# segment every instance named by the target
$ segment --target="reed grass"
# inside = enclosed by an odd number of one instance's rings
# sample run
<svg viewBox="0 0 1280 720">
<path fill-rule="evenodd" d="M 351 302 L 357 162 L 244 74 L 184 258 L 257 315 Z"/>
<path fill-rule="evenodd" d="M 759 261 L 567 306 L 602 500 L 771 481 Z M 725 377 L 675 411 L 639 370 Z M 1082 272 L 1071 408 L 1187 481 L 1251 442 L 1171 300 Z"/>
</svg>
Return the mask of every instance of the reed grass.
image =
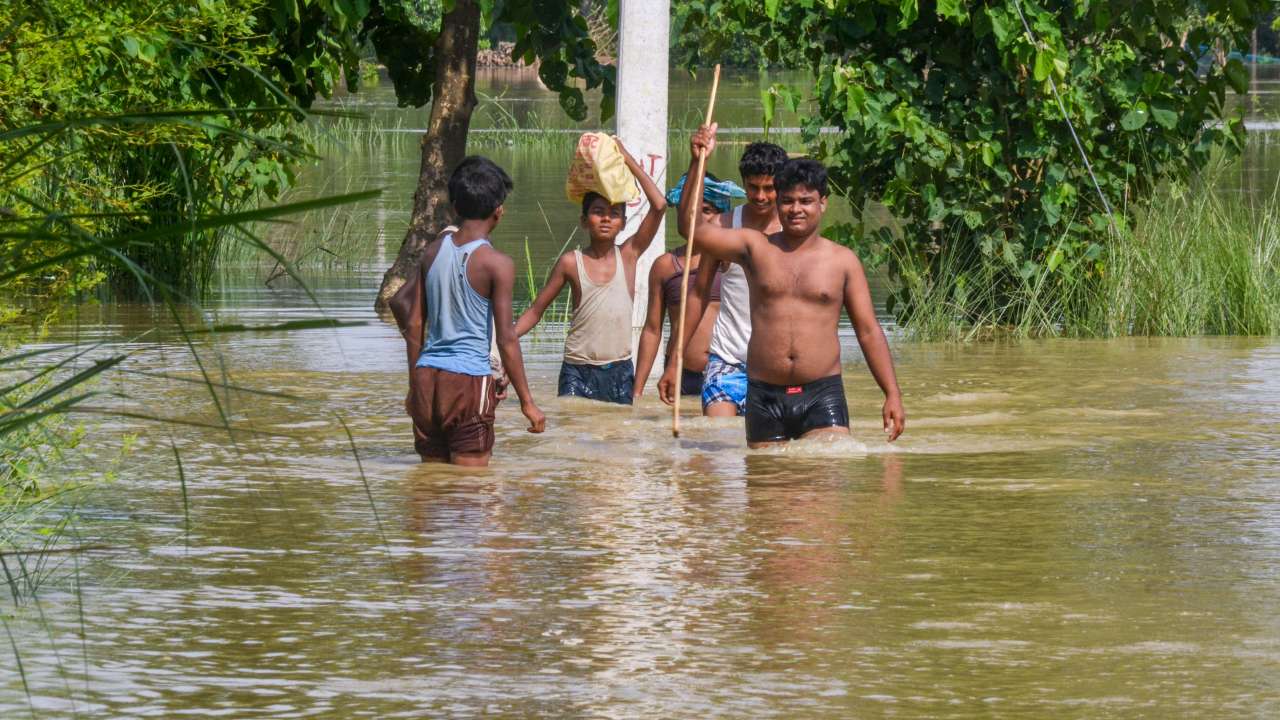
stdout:
<svg viewBox="0 0 1280 720">
<path fill-rule="evenodd" d="M 1235 167 L 1219 163 L 1192 182 L 1169 184 L 1130 213 L 1130 218 L 1108 237 L 1095 262 L 1083 262 L 1051 270 L 1041 262 L 1031 274 L 995 259 L 976 256 L 977 251 L 960 240 L 944 241 L 934 255 L 895 251 L 897 301 L 893 309 L 909 337 L 922 340 L 968 341 L 1000 336 L 1017 337 L 1066 335 L 1086 337 L 1239 335 L 1280 336 L 1280 193 L 1273 187 L 1263 202 L 1253 202 L 1236 190 L 1219 190 Z"/>
<path fill-rule="evenodd" d="M 1069 318 L 1069 329 L 1078 334 L 1104 336 L 1127 335 L 1239 335 L 1272 336 L 1280 334 L 1280 197 L 1274 190 L 1264 202 L 1251 205 L 1242 194 L 1214 192 L 1212 182 L 1195 188 L 1179 187 L 1162 193 L 1136 213 L 1132 232 L 1123 232 L 1106 246 L 1106 270 L 1096 288 Z"/>
</svg>

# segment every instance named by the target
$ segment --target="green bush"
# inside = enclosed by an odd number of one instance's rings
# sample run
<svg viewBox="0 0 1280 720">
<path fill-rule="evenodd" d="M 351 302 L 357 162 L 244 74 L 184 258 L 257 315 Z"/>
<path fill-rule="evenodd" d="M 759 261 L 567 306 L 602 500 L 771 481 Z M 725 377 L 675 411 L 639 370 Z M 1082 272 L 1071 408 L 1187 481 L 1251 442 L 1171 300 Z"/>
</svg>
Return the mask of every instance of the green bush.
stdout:
<svg viewBox="0 0 1280 720">
<path fill-rule="evenodd" d="M 1244 132 L 1239 112 L 1226 109 L 1227 91 L 1246 92 L 1249 77 L 1239 60 L 1227 60 L 1226 50 L 1247 46 L 1247 33 L 1271 4 L 1262 0 L 1146 0 L 1134 3 L 996 0 L 986 2 L 845 0 L 802 2 L 719 0 L 692 9 L 684 27 L 709 47 L 746 38 L 771 62 L 801 55 L 813 81 L 804 93 L 782 88 L 769 96 L 791 102 L 811 96 L 813 105 L 803 111 L 811 153 L 828 163 L 835 186 L 857 208 L 872 200 L 888 208 L 904 227 L 891 252 L 850 224 L 831 228 L 833 236 L 873 255 L 890 256 L 894 275 L 915 271 L 921 263 L 947 263 L 930 271 L 973 274 L 989 266 L 1016 269 L 990 278 L 1003 286 L 982 294 L 993 301 L 979 316 L 1002 316 L 1012 309 L 1000 298 L 1066 266 L 1091 263 L 1096 274 L 1104 273 L 1107 238 L 1127 223 L 1123 214 L 1167 180 L 1185 180 L 1206 163 L 1215 147 L 1237 149 Z"/>
<path fill-rule="evenodd" d="M 912 337 L 929 340 L 968 340 L 996 335 L 1031 336 L 1047 335 L 1108 336 L 1280 335 L 1280 194 L 1273 192 L 1266 201 L 1252 205 L 1243 193 L 1217 190 L 1236 167 L 1218 162 L 1193 182 L 1170 182 L 1132 210 L 1132 222 L 1120 226 L 1095 260 L 1064 264 L 1051 271 L 1044 265 L 1031 274 L 999 258 L 960 256 L 966 246 L 959 242 L 942 242 L 932 257 L 916 253 L 896 255 L 896 311 Z"/>
<path fill-rule="evenodd" d="M 302 110 L 280 88 L 309 82 L 280 72 L 281 49 L 271 38 L 266 5 L 250 0 L 202 0 L 197 3 L 91 3 L 80 0 L 41 0 L 0 7 L 0 114 L 1 204 L 10 218 L 36 217 L 49 228 L 70 228 L 63 218 L 77 218 L 75 226 L 104 238 L 193 221 L 207 214 L 233 212 L 277 196 L 292 180 L 292 169 L 307 149 L 292 129 Z M 200 293 L 209 280 L 219 245 L 234 228 L 222 227 L 173 236 L 165 243 L 119 247 L 115 250 L 180 293 Z M 46 266 L 38 276 L 15 277 L 4 287 L 12 309 L 15 298 L 52 300 L 86 289 L 108 275 L 116 289 L 141 294 L 136 275 L 117 264 L 103 266 L 84 256 L 77 262 Z M 2 254 L 22 266 L 34 257 L 8 246 Z M 47 244 L 39 252 L 62 252 Z"/>
</svg>

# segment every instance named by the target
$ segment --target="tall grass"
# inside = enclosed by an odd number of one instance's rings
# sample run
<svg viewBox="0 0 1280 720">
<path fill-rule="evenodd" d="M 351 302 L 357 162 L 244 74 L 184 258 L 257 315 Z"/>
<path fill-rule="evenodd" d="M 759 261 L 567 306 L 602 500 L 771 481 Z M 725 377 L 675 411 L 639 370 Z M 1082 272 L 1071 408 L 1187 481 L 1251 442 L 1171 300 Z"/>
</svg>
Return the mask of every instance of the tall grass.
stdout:
<svg viewBox="0 0 1280 720">
<path fill-rule="evenodd" d="M 1274 188 L 1265 202 L 1253 204 L 1240 192 L 1217 190 L 1231 168 L 1220 164 L 1191 183 L 1169 185 L 1131 212 L 1130 220 L 1107 238 L 1096 260 L 1064 264 L 1051 271 L 1042 261 L 1031 272 L 990 257 L 980 257 L 970 244 L 944 241 L 933 255 L 896 251 L 896 314 L 911 338 L 963 341 L 1001 336 L 1067 335 L 1097 337 L 1123 336 L 1280 335 L 1280 194 Z"/>
<path fill-rule="evenodd" d="M 1077 333 L 1102 336 L 1127 335 L 1280 335 L 1280 198 L 1273 190 L 1266 202 L 1253 206 L 1240 193 L 1218 193 L 1208 184 L 1195 189 L 1175 188 L 1161 194 L 1135 214 L 1132 232 L 1123 233 L 1107 245 L 1105 271 L 1089 301 L 1070 317 L 1070 327 Z"/>
</svg>

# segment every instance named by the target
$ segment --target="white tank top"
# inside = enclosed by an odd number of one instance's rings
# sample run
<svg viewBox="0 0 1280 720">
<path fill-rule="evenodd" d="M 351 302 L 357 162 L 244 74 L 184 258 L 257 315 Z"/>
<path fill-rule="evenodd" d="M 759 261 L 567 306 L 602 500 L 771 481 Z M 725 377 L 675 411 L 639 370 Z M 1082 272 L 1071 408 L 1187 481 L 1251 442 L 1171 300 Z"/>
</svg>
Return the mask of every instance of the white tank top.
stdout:
<svg viewBox="0 0 1280 720">
<path fill-rule="evenodd" d="M 633 302 L 619 248 L 614 248 L 615 270 L 613 277 L 607 284 L 601 285 L 592 282 L 583 264 L 580 250 L 574 250 L 575 259 L 581 290 L 578 307 L 574 311 L 565 344 L 564 360 L 572 364 L 603 365 L 631 358 L 631 316 Z"/>
<path fill-rule="evenodd" d="M 710 352 L 730 363 L 746 365 L 748 346 L 751 334 L 750 296 L 744 270 L 740 265 L 732 262 L 722 276 L 720 309 L 712 333 Z M 742 228 L 742 205 L 733 209 L 732 228 Z"/>
</svg>

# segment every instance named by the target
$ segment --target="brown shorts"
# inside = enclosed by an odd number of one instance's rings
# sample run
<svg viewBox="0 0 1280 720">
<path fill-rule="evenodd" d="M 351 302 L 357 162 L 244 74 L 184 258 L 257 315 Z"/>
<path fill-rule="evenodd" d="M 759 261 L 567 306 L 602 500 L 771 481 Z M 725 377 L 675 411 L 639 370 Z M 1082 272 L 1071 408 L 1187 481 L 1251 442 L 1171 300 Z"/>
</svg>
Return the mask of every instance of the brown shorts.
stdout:
<svg viewBox="0 0 1280 720">
<path fill-rule="evenodd" d="M 494 423 L 497 400 L 494 379 L 489 376 L 472 376 L 433 368 L 415 367 L 412 372 L 407 407 L 414 424 L 415 449 L 423 459 L 448 460 L 454 454 L 488 454 L 494 446 Z"/>
</svg>

